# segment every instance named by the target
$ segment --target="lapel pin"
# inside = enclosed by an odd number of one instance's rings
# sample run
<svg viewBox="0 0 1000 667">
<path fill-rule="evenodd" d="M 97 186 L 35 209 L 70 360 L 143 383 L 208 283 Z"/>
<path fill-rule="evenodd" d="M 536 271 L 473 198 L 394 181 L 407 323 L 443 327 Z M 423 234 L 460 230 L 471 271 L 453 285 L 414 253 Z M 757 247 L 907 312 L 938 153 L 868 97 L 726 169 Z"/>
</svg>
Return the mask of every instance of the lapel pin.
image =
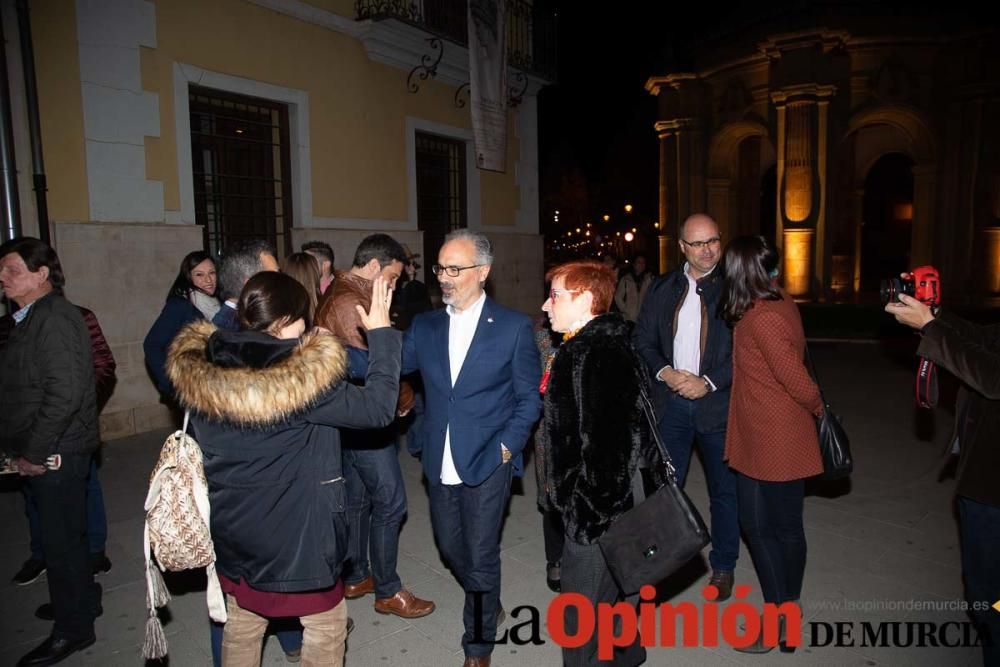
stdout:
<svg viewBox="0 0 1000 667">
<path fill-rule="evenodd" d="M 493 323 L 494 321 L 492 317 L 488 317 L 487 320 L 488 323 Z"/>
</svg>

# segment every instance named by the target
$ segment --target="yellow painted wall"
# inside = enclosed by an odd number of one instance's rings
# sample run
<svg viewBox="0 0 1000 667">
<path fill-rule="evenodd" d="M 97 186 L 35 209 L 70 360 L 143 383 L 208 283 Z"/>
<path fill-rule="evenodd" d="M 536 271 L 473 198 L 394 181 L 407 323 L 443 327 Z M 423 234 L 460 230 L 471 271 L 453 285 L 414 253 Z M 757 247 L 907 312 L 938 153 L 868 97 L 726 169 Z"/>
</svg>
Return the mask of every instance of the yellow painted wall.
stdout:
<svg viewBox="0 0 1000 667">
<path fill-rule="evenodd" d="M 157 49 L 141 49 L 143 87 L 160 94 L 161 139 L 148 146 L 147 175 L 163 178 L 166 209 L 179 210 L 172 66 L 177 61 L 205 69 L 305 91 L 309 93 L 310 147 L 312 166 L 313 215 L 323 217 L 407 220 L 405 119 L 408 115 L 457 127 L 470 128 L 469 107 L 458 109 L 453 104 L 454 87 L 431 81 L 423 82 L 417 95 L 407 92 L 405 71 L 369 61 L 360 40 L 238 0 L 172 0 L 157 2 Z M 509 125 L 508 171 L 505 175 L 482 172 L 483 221 L 487 224 L 513 225 L 520 194 L 514 184 L 515 140 L 513 123 Z M 343 2 L 315 0 L 312 4 L 336 10 Z"/>
<path fill-rule="evenodd" d="M 81 84 L 74 0 L 36 0 L 31 3 L 32 37 L 34 49 L 45 165 L 48 187 L 47 199 L 50 219 L 64 221 L 84 221 L 89 219 L 89 199 L 87 183 Z"/>
</svg>

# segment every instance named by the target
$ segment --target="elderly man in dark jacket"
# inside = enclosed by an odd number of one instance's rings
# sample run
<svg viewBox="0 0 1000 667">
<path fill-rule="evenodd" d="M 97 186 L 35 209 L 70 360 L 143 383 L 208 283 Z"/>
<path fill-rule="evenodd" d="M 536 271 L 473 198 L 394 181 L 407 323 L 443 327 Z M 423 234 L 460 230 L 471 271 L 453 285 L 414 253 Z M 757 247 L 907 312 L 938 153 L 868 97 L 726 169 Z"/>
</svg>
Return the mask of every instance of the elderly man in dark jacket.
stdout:
<svg viewBox="0 0 1000 667">
<path fill-rule="evenodd" d="M 97 464 L 98 454 L 92 455 L 87 492 L 87 529 L 91 569 L 95 575 L 111 570 L 111 561 L 106 557 L 107 523 L 103 494 L 100 484 Z M 112 395 L 116 382 L 116 362 L 95 314 L 87 308 L 78 306 L 89 331 L 96 392 L 98 413 L 102 410 Z M 31 556 L 22 566 L 12 579 L 14 584 L 23 585 L 34 583 L 46 570 L 37 509 L 33 498 L 25 489 L 25 511 L 29 523 Z M 0 318 L 0 349 L 3 348 L 16 325 L 12 313 Z M 40 619 L 52 620 L 51 605 L 44 605 L 35 613 Z"/>
<path fill-rule="evenodd" d="M 18 662 L 23 667 L 53 664 L 95 642 L 93 623 L 100 602 L 89 565 L 86 531 L 86 490 L 91 456 L 98 444 L 96 394 L 88 330 L 79 309 L 61 295 L 64 278 L 57 254 L 47 245 L 36 239 L 21 237 L 0 245 L 0 286 L 18 308 L 13 315 L 16 324 L 0 354 L 0 405 L 0 449 L 17 458 L 16 464 L 37 504 L 54 618 L 52 635 Z M 47 458 L 59 454 L 61 467 L 46 466 Z"/>
<path fill-rule="evenodd" d="M 990 608 L 1000 597 L 1000 485 L 997 481 L 1000 470 L 1000 325 L 980 326 L 946 311 L 935 317 L 930 308 L 919 301 L 903 294 L 899 303 L 889 303 L 885 309 L 902 323 L 920 331 L 923 337 L 916 353 L 951 372 L 963 383 L 957 398 L 955 431 L 949 440 L 946 452 L 947 457 L 957 450 L 959 455 L 956 490 L 960 517 L 960 534 L 963 570 L 967 599 L 980 607 L 971 612 L 984 645 L 984 665 L 1000 665 L 1000 614 Z"/>
</svg>

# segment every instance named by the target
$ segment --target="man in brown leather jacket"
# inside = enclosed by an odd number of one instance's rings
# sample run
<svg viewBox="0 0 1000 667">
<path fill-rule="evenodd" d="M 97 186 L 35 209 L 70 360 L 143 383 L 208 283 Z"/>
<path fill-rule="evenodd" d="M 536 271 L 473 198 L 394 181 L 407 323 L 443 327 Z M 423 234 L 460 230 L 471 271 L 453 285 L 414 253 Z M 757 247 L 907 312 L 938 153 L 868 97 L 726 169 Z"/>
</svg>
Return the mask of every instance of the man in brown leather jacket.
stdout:
<svg viewBox="0 0 1000 667">
<path fill-rule="evenodd" d="M 376 612 L 410 618 L 425 616 L 434 610 L 434 602 L 420 599 L 404 588 L 396 570 L 400 526 L 406 512 L 405 488 L 397 456 L 395 429 L 391 426 L 384 430 L 343 432 L 343 461 L 348 497 L 348 510 L 350 526 L 349 547 L 350 559 L 344 572 L 345 596 L 351 600 L 374 592 Z M 324 296 L 316 316 L 316 324 L 333 332 L 345 345 L 367 351 L 367 342 L 360 315 L 370 307 L 372 281 L 380 275 L 394 286 L 408 260 L 404 248 L 393 238 L 384 234 L 375 234 L 365 238 L 357 248 L 351 269 L 338 273 L 331 289 Z M 401 394 L 398 410 L 403 415 L 414 405 L 411 389 L 406 397 Z"/>
<path fill-rule="evenodd" d="M 916 353 L 955 375 L 963 383 L 957 398 L 955 430 L 948 444 L 948 455 L 957 450 L 959 454 L 956 489 L 960 516 L 960 538 L 966 594 L 984 649 L 984 665 L 1000 665 L 1000 614 L 990 608 L 1000 597 L 1000 485 L 997 480 L 1000 469 L 1000 324 L 981 326 L 965 320 L 949 312 L 942 312 L 937 316 L 922 302 L 902 293 L 899 303 L 890 303 L 885 309 L 900 322 L 919 331 L 923 337 Z"/>
</svg>

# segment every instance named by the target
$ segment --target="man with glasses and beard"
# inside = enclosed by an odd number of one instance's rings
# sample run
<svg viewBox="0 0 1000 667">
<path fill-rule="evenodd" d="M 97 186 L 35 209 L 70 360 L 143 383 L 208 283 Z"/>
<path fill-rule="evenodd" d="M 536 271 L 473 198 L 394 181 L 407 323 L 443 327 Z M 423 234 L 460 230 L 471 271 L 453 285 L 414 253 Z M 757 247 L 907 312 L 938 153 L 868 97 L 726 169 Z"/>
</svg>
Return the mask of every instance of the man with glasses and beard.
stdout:
<svg viewBox="0 0 1000 667">
<path fill-rule="evenodd" d="M 651 375 L 660 432 L 676 467 L 678 484 L 684 486 L 694 441 L 699 442 L 709 489 L 710 501 L 712 548 L 709 559 L 713 572 L 709 583 L 719 589 L 718 602 L 731 596 L 740 538 L 737 509 L 737 478 L 723 459 L 732 375 L 732 331 L 716 312 L 724 286 L 718 264 L 722 256 L 720 231 L 715 221 L 706 214 L 694 214 L 683 222 L 679 231 L 679 248 L 686 260 L 682 266 L 657 280 L 651 287 L 642 305 L 634 336 L 635 344 Z"/>
<path fill-rule="evenodd" d="M 420 436 L 423 446 L 421 459 L 428 484 L 433 531 L 443 555 L 465 591 L 463 647 L 466 667 L 489 667 L 496 629 L 504 617 L 500 602 L 500 530 L 513 476 L 522 470 L 522 451 L 542 408 L 539 395 L 540 365 L 529 316 L 502 307 L 487 296 L 483 287 L 493 265 L 493 247 L 486 235 L 462 228 L 447 235 L 433 270 L 441 285 L 443 300 L 447 308 L 418 314 L 404 335 L 403 374 L 420 371 L 425 389 L 426 410 Z"/>
</svg>

